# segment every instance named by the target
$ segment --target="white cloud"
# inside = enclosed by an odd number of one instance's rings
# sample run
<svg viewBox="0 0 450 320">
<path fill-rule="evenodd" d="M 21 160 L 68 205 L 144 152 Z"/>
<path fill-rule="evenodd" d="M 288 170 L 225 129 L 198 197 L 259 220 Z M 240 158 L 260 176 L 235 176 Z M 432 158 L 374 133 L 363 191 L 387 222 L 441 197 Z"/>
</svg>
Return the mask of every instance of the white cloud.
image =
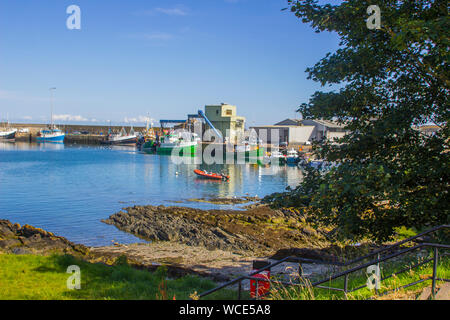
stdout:
<svg viewBox="0 0 450 320">
<path fill-rule="evenodd" d="M 188 15 L 188 11 L 185 9 L 181 7 L 176 7 L 172 8 L 156 8 L 155 11 L 168 15 L 175 16 L 184 16 Z"/>
<path fill-rule="evenodd" d="M 149 33 L 145 33 L 133 34 L 128 35 L 128 38 L 136 39 L 153 40 L 169 40 L 173 38 L 173 35 L 169 33 L 161 32 L 153 32 Z"/>
<path fill-rule="evenodd" d="M 64 114 L 60 115 L 53 115 L 53 119 L 56 121 L 89 121 L 87 118 L 83 117 L 80 115 L 73 115 L 67 114 Z"/>
<path fill-rule="evenodd" d="M 124 120 L 125 123 L 146 123 L 148 119 L 151 123 L 154 119 L 150 119 L 149 117 L 140 115 L 141 116 L 131 118 L 125 117 Z"/>
<path fill-rule="evenodd" d="M 171 16 L 185 16 L 189 15 L 189 10 L 188 8 L 184 6 L 179 5 L 174 7 L 166 8 L 159 7 L 149 10 L 144 10 L 136 12 L 134 13 L 137 15 L 152 16 L 158 14 L 163 14 Z"/>
</svg>

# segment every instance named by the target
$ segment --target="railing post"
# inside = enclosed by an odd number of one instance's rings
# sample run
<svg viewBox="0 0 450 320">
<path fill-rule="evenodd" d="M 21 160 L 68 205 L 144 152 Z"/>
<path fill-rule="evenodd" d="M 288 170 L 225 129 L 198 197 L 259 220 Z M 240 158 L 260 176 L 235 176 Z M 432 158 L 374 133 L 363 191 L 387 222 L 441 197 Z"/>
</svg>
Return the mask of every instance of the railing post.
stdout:
<svg viewBox="0 0 450 320">
<path fill-rule="evenodd" d="M 242 284 L 241 286 L 242 281 L 239 281 L 238 284 L 238 300 L 241 300 L 241 290 Z"/>
<path fill-rule="evenodd" d="M 346 274 L 344 280 L 344 289 L 345 299 L 348 299 L 347 295 L 348 289 L 348 274 Z"/>
<path fill-rule="evenodd" d="M 255 298 L 257 300 L 259 300 L 259 281 L 255 281 L 256 285 Z"/>
<path fill-rule="evenodd" d="M 377 296 L 378 294 L 378 284 L 380 280 L 379 278 L 378 280 L 378 275 L 379 275 L 381 279 L 381 272 L 379 258 L 380 260 L 380 255 L 378 252 L 377 257 L 377 274 L 378 272 L 377 276 L 377 280 L 375 281 L 377 281 L 375 285 L 375 292 Z"/>
<path fill-rule="evenodd" d="M 437 273 L 438 255 L 438 248 L 436 247 L 434 247 L 433 267 L 432 284 L 432 298 L 434 299 L 436 291 L 436 283 Z"/>
</svg>

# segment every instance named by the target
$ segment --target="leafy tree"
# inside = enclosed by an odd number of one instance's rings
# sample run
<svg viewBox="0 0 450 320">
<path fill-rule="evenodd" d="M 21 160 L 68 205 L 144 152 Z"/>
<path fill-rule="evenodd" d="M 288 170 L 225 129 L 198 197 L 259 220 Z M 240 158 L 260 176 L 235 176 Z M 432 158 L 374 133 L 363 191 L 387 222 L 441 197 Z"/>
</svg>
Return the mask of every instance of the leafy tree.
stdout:
<svg viewBox="0 0 450 320">
<path fill-rule="evenodd" d="M 340 38 L 340 47 L 336 52 L 328 54 L 312 67 L 307 69 L 308 78 L 318 82 L 323 86 L 339 84 L 341 89 L 327 92 L 316 92 L 307 103 L 302 104 L 298 110 L 306 119 L 334 119 L 346 125 L 349 132 L 345 137 L 336 141 L 323 141 L 315 146 L 315 152 L 322 158 L 338 162 L 339 166 L 323 175 L 310 169 L 304 180 L 297 188 L 282 195 L 275 195 L 270 198 L 275 202 L 307 209 L 314 222 L 337 226 L 338 234 L 346 238 L 356 239 L 368 236 L 380 241 L 388 240 L 395 232 L 396 227 L 403 226 L 421 229 L 449 222 L 449 176 L 450 168 L 448 142 L 449 97 L 449 30 L 448 1 L 416 0 L 379 0 L 375 1 L 349 0 L 337 5 L 321 5 L 315 0 L 288 1 L 290 10 L 305 23 L 309 23 L 316 32 L 336 32 Z M 376 3 L 381 9 L 381 29 L 369 30 L 365 22 L 368 17 L 367 8 Z M 426 135 L 420 132 L 417 127 L 426 124 L 436 124 L 440 129 L 433 135 Z"/>
</svg>

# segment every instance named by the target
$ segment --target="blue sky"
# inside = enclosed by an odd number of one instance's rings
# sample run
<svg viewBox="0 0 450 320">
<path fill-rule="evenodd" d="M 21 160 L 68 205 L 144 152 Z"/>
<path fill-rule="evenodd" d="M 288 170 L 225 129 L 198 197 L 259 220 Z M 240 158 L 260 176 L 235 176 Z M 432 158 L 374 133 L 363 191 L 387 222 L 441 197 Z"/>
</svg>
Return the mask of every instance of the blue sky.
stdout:
<svg viewBox="0 0 450 320">
<path fill-rule="evenodd" d="M 327 53 L 335 51 L 338 46 L 338 36 L 328 33 L 318 34 L 288 11 L 280 11 L 286 6 L 287 0 L 182 0 L 178 1 L 134 0 L 112 0 L 106 1 L 84 0 L 0 0 L 0 119 L 5 119 L 8 112 L 10 121 L 45 123 L 50 119 L 50 87 L 55 87 L 55 113 L 59 123 L 74 122 L 104 123 L 109 120 L 116 124 L 125 123 L 141 124 L 148 112 L 153 119 L 185 119 L 187 113 L 194 113 L 208 104 L 229 103 L 238 106 L 238 114 L 247 117 L 247 125 L 271 124 L 289 117 L 295 117 L 296 106 L 307 101 L 312 93 L 321 87 L 307 78 L 306 67 L 311 66 Z M 66 8 L 73 3 L 81 8 L 81 30 L 68 30 L 66 26 Z"/>
</svg>

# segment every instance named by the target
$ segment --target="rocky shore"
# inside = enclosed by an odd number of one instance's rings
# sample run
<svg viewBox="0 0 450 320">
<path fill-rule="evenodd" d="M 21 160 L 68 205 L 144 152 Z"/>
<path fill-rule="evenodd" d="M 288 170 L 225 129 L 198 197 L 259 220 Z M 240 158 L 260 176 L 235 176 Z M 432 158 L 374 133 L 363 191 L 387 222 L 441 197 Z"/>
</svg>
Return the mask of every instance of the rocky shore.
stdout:
<svg viewBox="0 0 450 320">
<path fill-rule="evenodd" d="M 307 226 L 297 212 L 286 210 L 273 210 L 263 204 L 244 210 L 204 210 L 185 207 L 145 206 L 136 206 L 127 208 L 101 221 L 115 226 L 121 230 L 135 235 L 143 239 L 156 242 L 163 241 L 201 247 L 211 250 L 217 249 L 246 255 L 247 254 L 264 256 L 274 254 L 279 250 L 293 247 L 300 248 L 320 249 L 329 246 L 323 231 L 317 231 Z"/>
<path fill-rule="evenodd" d="M 129 264 L 137 268 L 153 271 L 163 264 L 167 267 L 169 276 L 178 277 L 190 274 L 207 277 L 220 281 L 228 279 L 231 274 L 225 271 L 222 272 L 207 268 L 203 263 L 216 259 L 222 261 L 218 269 L 223 266 L 232 266 L 241 257 L 218 251 L 205 254 L 202 249 L 189 248 L 172 244 L 168 245 L 158 246 L 151 244 L 118 245 L 96 248 L 73 243 L 65 238 L 44 230 L 27 225 L 14 224 L 7 220 L 0 220 L 0 254 L 11 254 L 22 255 L 33 254 L 37 255 L 68 254 L 92 263 L 101 263 L 109 265 L 115 264 L 118 258 L 125 256 Z M 182 256 L 189 253 L 190 260 L 183 261 Z M 195 264 L 199 268 L 192 268 Z"/>
<path fill-rule="evenodd" d="M 162 265 L 168 266 L 169 275 L 175 277 L 191 274 L 208 277 L 220 282 L 228 280 L 239 275 L 247 274 L 252 270 L 252 261 L 262 259 L 277 260 L 287 256 L 295 256 L 326 261 L 336 260 L 348 249 L 331 244 L 327 239 L 327 230 L 315 230 L 309 226 L 299 212 L 289 209 L 274 210 L 265 205 L 254 203 L 253 199 L 247 199 L 251 204 L 244 210 L 205 210 L 174 206 L 137 206 L 126 208 L 102 221 L 121 230 L 135 235 L 150 242 L 146 243 L 128 245 L 117 243 L 111 246 L 89 248 L 79 244 L 75 244 L 50 232 L 27 225 L 23 226 L 0 219 L 0 253 L 25 254 L 51 254 L 55 253 L 70 254 L 80 257 L 89 262 L 109 264 L 114 264 L 119 257 L 125 256 L 130 264 L 141 269 L 154 270 Z M 318 264 L 302 264 L 303 272 L 310 275 L 322 274 L 330 270 L 324 265 Z M 279 266 L 283 268 L 299 269 L 297 264 Z M 277 274 L 286 271 L 280 269 Z"/>
<path fill-rule="evenodd" d="M 167 241 L 126 245 L 117 243 L 113 246 L 97 247 L 89 247 L 71 242 L 65 238 L 44 230 L 27 225 L 14 224 L 6 220 L 0 220 L 0 253 L 21 255 L 26 254 L 48 255 L 53 254 L 69 254 L 92 263 L 101 263 L 109 265 L 115 264 L 119 258 L 125 256 L 129 264 L 137 268 L 152 271 L 163 265 L 167 267 L 169 276 L 178 277 L 191 274 L 210 278 L 220 283 L 231 279 L 237 276 L 247 274 L 252 270 L 252 261 L 263 258 L 270 258 L 257 255 L 248 252 L 241 254 L 215 248 L 211 250 L 201 246 L 194 246 Z M 322 274 L 328 270 L 325 266 L 315 265 L 304 265 L 303 269 L 306 274 Z M 277 273 L 291 273 L 290 269 L 295 270 L 298 266 L 294 264 L 279 266 Z M 312 249 L 309 253 L 320 254 Z"/>
<path fill-rule="evenodd" d="M 0 252 L 18 254 L 40 254 L 59 253 L 70 254 L 78 256 L 84 256 L 89 254 L 89 250 L 86 246 L 72 243 L 63 237 L 57 236 L 50 232 L 27 225 L 14 224 L 7 220 L 0 220 Z"/>
<path fill-rule="evenodd" d="M 237 276 L 247 274 L 251 271 L 253 260 L 276 260 L 289 256 L 294 256 L 325 261 L 337 261 L 348 248 L 335 246 L 326 239 L 327 230 L 316 230 L 310 227 L 298 211 L 289 209 L 272 210 L 269 206 L 257 203 L 253 203 L 244 210 L 206 210 L 175 206 L 136 206 L 126 208 L 102 221 L 151 242 L 147 244 L 124 245 L 118 244 L 114 247 L 92 248 L 98 254 L 125 255 L 144 264 L 164 264 L 185 268 L 193 272 L 207 276 L 217 281 L 225 281 Z M 331 268 L 324 264 L 302 264 L 304 274 L 312 276 L 329 272 Z M 288 273 L 298 269 L 298 263 L 280 265 L 274 272 L 279 274 Z"/>
</svg>

